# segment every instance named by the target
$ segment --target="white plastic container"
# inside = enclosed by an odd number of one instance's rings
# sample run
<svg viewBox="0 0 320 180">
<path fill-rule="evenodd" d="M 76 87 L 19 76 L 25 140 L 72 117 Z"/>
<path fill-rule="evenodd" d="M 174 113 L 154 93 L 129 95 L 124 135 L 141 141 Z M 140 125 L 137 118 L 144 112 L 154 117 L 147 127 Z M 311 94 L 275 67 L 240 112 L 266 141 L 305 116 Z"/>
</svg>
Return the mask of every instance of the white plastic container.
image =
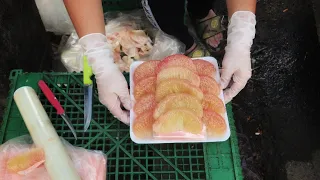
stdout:
<svg viewBox="0 0 320 180">
<path fill-rule="evenodd" d="M 132 126 L 135 119 L 135 113 L 132 108 L 130 112 L 130 136 L 133 142 L 137 143 L 138 144 L 150 144 L 171 143 L 182 143 L 203 142 L 217 142 L 226 141 L 230 136 L 230 130 L 228 118 L 227 113 L 225 113 L 223 117 L 225 120 L 227 127 L 226 131 L 224 135 L 218 138 L 206 138 L 201 140 L 187 139 L 181 139 L 181 138 L 176 140 L 172 139 L 168 140 L 148 139 L 141 139 L 136 137 L 133 132 Z M 135 69 L 145 61 L 136 61 L 131 64 L 130 69 L 130 94 L 133 105 L 134 106 L 136 101 L 135 100 L 133 93 L 134 89 L 134 85 L 133 76 Z M 221 82 L 219 69 L 216 58 L 210 57 L 202 57 L 200 58 L 192 58 L 195 59 L 201 59 L 209 62 L 213 64 L 217 71 L 216 72 L 213 76 L 218 83 L 220 83 Z M 222 89 L 219 98 L 225 103 Z"/>
</svg>

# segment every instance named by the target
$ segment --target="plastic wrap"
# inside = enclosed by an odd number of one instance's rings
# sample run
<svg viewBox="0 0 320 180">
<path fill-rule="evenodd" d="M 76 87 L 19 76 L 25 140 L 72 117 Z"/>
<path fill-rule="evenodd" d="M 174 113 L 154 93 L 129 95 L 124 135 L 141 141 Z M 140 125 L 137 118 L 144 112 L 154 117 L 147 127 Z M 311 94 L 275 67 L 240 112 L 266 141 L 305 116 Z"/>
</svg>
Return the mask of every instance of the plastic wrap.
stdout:
<svg viewBox="0 0 320 180">
<path fill-rule="evenodd" d="M 119 12 L 109 12 L 105 14 L 106 27 L 105 25 L 107 40 L 112 46 L 114 61 L 122 72 L 129 72 L 131 63 L 137 60 L 143 61 L 160 59 L 166 56 L 173 54 L 184 53 L 185 51 L 185 45 L 173 37 L 152 26 L 142 10 L 125 13 Z M 73 71 L 78 72 L 82 71 L 82 50 L 78 43 L 78 37 L 74 31 L 72 33 L 68 40 L 61 49 L 61 58 L 62 62 L 69 72 Z"/>
<path fill-rule="evenodd" d="M 69 34 L 73 32 L 74 31 L 74 27 L 67 11 L 64 4 L 63 0 L 35 0 L 41 18 L 46 30 L 58 34 Z"/>
<path fill-rule="evenodd" d="M 15 157 L 20 154 L 25 153 L 34 149 L 35 147 L 31 138 L 29 135 L 25 135 L 13 139 L 8 141 L 0 146 L 0 180 L 50 180 L 49 175 L 43 163 L 32 168 L 30 170 L 23 174 L 12 173 L 8 172 L 7 164 L 10 159 Z M 82 180 L 106 180 L 106 157 L 103 153 L 99 151 L 95 151 L 87 150 L 83 148 L 73 146 L 66 141 L 62 137 L 61 140 L 66 148 L 78 173 L 81 177 Z M 32 156 L 32 158 L 24 161 L 35 162 L 36 156 Z M 19 162 L 20 166 L 26 162 Z"/>
<path fill-rule="evenodd" d="M 172 101 L 172 99 L 168 98 L 166 103 L 162 104 L 166 98 L 163 98 L 157 101 L 157 92 L 163 92 L 157 88 L 159 88 L 159 71 L 155 76 L 154 81 L 155 89 L 148 91 L 150 81 L 143 86 L 143 90 L 146 97 L 150 93 L 149 98 L 144 101 L 143 96 L 136 98 L 134 93 L 141 90 L 136 89 L 143 84 L 144 79 L 149 79 L 147 78 L 141 79 L 135 82 L 135 72 L 139 66 L 144 67 L 147 75 L 149 76 L 150 66 L 140 66 L 147 62 L 137 61 L 130 66 L 130 93 L 134 108 L 130 109 L 130 137 L 135 143 L 142 144 L 175 143 L 208 142 L 219 142 L 227 140 L 230 136 L 230 129 L 222 90 L 218 88 L 214 96 L 217 99 L 209 99 L 213 104 L 219 101 L 221 102 L 220 107 L 223 112 L 213 112 L 212 108 L 208 109 L 205 98 L 209 97 L 208 93 L 199 87 L 203 98 L 201 102 L 193 91 L 183 90 L 182 91 L 176 90 L 180 88 L 187 88 L 186 86 L 172 85 L 175 83 L 168 84 L 164 87 L 168 87 L 171 85 L 175 86 L 171 91 L 171 97 L 175 97 L 177 101 Z M 220 76 L 216 59 L 212 57 L 193 58 L 192 61 L 199 60 L 209 63 L 204 65 L 204 68 L 197 68 L 197 76 L 201 77 L 208 72 L 205 67 L 211 64 L 215 70 L 211 75 L 206 75 L 206 78 L 213 79 L 218 83 L 220 83 Z M 183 78 L 187 78 L 188 75 L 175 71 L 176 77 Z M 185 98 L 194 98 L 199 101 L 198 106 L 194 106 L 195 101 L 191 101 Z M 160 66 L 168 63 L 168 61 L 162 64 L 161 60 L 154 68 L 159 69 Z M 179 55 L 172 58 L 176 61 L 179 61 L 179 58 L 184 58 Z M 159 112 L 159 108 L 163 110 L 161 114 L 155 114 Z M 177 80 L 171 77 L 172 78 L 163 81 Z M 170 98 L 170 94 L 165 96 Z M 169 100 L 172 105 L 168 105 Z M 177 68 L 173 64 L 172 67 Z M 199 73 L 202 69 L 203 73 Z M 179 98 L 176 98 L 178 93 Z"/>
<path fill-rule="evenodd" d="M 52 180 L 58 180 L 64 178 L 71 180 L 80 180 L 80 177 L 76 171 L 66 150 L 59 138 L 59 137 L 50 120 L 34 89 L 28 86 L 24 86 L 17 89 L 14 93 L 14 100 L 16 104 L 33 141 L 37 148 L 42 148 L 45 153 L 45 166 Z M 59 156 L 59 159 L 55 158 Z"/>
<path fill-rule="evenodd" d="M 154 41 L 155 42 L 148 58 L 151 59 L 162 59 L 169 55 L 183 53 L 185 52 L 185 45 L 172 36 L 168 35 L 161 31 L 157 31 L 156 34 Z"/>
<path fill-rule="evenodd" d="M 74 30 L 74 32 L 72 32 L 64 45 L 65 46 L 61 49 L 59 49 L 59 50 L 61 54 L 61 59 L 62 63 L 69 73 L 70 72 L 79 72 L 83 71 L 83 59 L 82 61 L 84 51 L 83 50 L 80 44 L 78 43 L 79 39 L 77 34 Z"/>
<path fill-rule="evenodd" d="M 108 43 L 112 45 L 114 57 L 114 61 L 119 67 L 121 71 L 129 72 L 129 68 L 132 62 L 136 60 L 141 60 L 147 58 L 150 54 L 150 52 L 153 47 L 151 38 L 147 34 L 144 27 L 147 21 L 143 21 L 142 16 L 132 14 L 114 13 L 105 14 L 106 19 L 106 23 L 105 30 Z"/>
</svg>

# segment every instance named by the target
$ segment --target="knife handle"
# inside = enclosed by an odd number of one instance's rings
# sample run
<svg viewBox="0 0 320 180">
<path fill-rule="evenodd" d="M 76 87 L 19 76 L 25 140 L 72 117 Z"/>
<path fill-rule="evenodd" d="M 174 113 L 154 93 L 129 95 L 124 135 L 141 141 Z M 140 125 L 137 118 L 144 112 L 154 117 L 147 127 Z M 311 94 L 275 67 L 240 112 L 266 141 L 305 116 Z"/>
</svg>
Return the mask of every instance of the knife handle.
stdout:
<svg viewBox="0 0 320 180">
<path fill-rule="evenodd" d="M 87 56 L 83 56 L 83 82 L 85 85 L 89 85 L 93 84 L 92 79 L 91 81 L 91 77 L 93 74 L 92 69 L 89 65 L 88 61 Z"/>
<path fill-rule="evenodd" d="M 40 80 L 38 83 L 38 85 L 46 97 L 53 107 L 57 110 L 57 114 L 61 115 L 62 114 L 64 113 L 64 110 L 59 102 L 53 93 L 47 85 L 43 80 Z"/>
</svg>

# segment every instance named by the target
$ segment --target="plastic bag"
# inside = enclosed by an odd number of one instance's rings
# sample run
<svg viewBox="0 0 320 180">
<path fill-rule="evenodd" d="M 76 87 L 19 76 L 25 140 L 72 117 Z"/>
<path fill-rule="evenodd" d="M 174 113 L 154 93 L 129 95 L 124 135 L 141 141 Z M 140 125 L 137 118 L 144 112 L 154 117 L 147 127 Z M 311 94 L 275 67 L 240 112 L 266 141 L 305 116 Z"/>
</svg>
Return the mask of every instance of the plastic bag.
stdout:
<svg viewBox="0 0 320 180">
<path fill-rule="evenodd" d="M 116 13 L 112 12 L 105 14 L 106 25 L 105 27 L 106 35 L 108 43 L 112 46 L 114 56 L 114 61 L 119 67 L 121 71 L 128 72 L 131 64 L 134 60 L 141 60 L 146 58 L 150 55 L 150 51 L 153 47 L 151 37 L 149 37 L 146 30 L 146 26 L 148 26 L 148 21 L 144 20 L 142 15 L 135 12 L 131 14 Z"/>
<path fill-rule="evenodd" d="M 150 56 L 147 58 L 157 60 L 162 59 L 170 55 L 175 54 L 184 53 L 185 51 L 185 45 L 180 42 L 173 37 L 169 35 L 164 33 L 161 31 L 157 31 L 156 36 L 154 41 L 155 43 L 152 50 L 151 49 Z"/>
<path fill-rule="evenodd" d="M 45 167 L 43 163 L 39 165 L 30 168 L 29 170 L 19 174 L 15 173 L 10 173 L 8 167 L 8 163 L 12 158 L 24 153 L 29 152 L 35 148 L 31 138 L 29 135 L 25 135 L 13 139 L 8 141 L 0 146 L 0 180 L 37 180 L 35 179 L 44 180 L 50 180 L 50 178 Z M 66 147 L 69 154 L 75 166 L 77 171 L 81 177 L 82 180 L 106 180 L 106 156 L 102 152 L 98 151 L 90 151 L 83 148 L 73 146 L 63 139 L 61 138 L 62 142 Z M 34 158 L 27 162 L 31 165 L 30 162 L 36 162 L 37 159 L 39 159 L 39 156 L 31 156 Z M 26 162 L 21 162 L 21 160 L 15 168 L 21 168 Z"/>
<path fill-rule="evenodd" d="M 111 12 L 105 13 L 106 31 L 107 40 L 112 46 L 114 54 L 114 60 L 122 72 L 129 72 L 129 68 L 132 62 L 136 60 L 140 60 L 144 61 L 161 59 L 169 55 L 184 53 L 185 51 L 185 45 L 173 37 L 156 28 L 150 23 L 143 10 L 134 11 L 125 13 L 121 12 Z M 78 42 L 78 38 L 75 32 L 73 32 L 66 43 L 61 49 L 61 58 L 62 62 L 69 72 L 74 71 L 79 73 L 82 69 L 82 52 L 79 48 Z"/>
<path fill-rule="evenodd" d="M 58 50 L 61 54 L 61 61 L 63 65 L 64 65 L 68 72 L 81 72 L 83 69 L 82 57 L 84 52 L 81 46 L 78 42 L 79 39 L 76 32 L 75 31 L 71 33 L 71 34 L 64 45 L 64 47 L 63 48 Z"/>
<path fill-rule="evenodd" d="M 184 53 L 185 51 L 185 45 L 172 36 L 168 35 L 152 25 L 148 18 L 143 10 L 136 10 L 138 11 L 125 12 L 111 12 L 105 13 L 106 29 L 106 36 L 111 37 L 118 33 L 122 31 L 129 30 L 139 31 L 138 35 L 136 34 L 131 34 L 131 38 L 135 44 L 138 49 L 142 46 L 142 52 L 138 50 L 138 57 L 133 57 L 130 55 L 128 55 L 129 58 L 133 58 L 133 60 L 140 60 L 144 61 L 151 60 L 157 60 L 170 55 Z M 120 41 L 122 41 L 122 38 L 127 39 L 124 37 L 120 37 Z M 120 45 L 126 45 L 127 41 Z M 124 54 L 129 54 L 124 51 Z M 125 71 L 128 72 L 129 68 Z"/>
<path fill-rule="evenodd" d="M 56 34 L 70 34 L 74 31 L 74 27 L 67 11 L 64 4 L 63 0 L 35 0 L 41 18 L 46 30 L 52 32 Z"/>
</svg>

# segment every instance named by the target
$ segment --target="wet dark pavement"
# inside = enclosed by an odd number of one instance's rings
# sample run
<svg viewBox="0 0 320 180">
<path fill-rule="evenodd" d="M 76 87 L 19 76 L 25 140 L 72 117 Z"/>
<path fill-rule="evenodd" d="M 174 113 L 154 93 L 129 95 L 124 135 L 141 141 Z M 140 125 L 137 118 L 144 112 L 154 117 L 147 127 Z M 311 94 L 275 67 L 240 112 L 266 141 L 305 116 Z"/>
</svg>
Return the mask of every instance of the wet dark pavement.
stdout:
<svg viewBox="0 0 320 180">
<path fill-rule="evenodd" d="M 287 162 L 296 161 L 309 162 L 312 158 L 312 154 L 315 150 L 320 149 L 320 143 L 318 138 L 320 134 L 317 130 L 320 126 L 318 119 L 319 106 L 317 107 L 320 97 L 319 90 L 317 89 L 318 67 L 315 62 L 320 59 L 320 49 L 312 10 L 310 2 L 301 0 L 290 1 L 266 0 L 264 1 L 260 0 L 257 6 L 257 33 L 252 50 L 253 66 L 253 75 L 246 87 L 233 101 L 238 130 L 244 135 L 239 136 L 244 168 L 246 179 L 286 179 L 286 171 L 285 166 Z M 304 179 L 310 179 L 308 176 Z"/>
</svg>

